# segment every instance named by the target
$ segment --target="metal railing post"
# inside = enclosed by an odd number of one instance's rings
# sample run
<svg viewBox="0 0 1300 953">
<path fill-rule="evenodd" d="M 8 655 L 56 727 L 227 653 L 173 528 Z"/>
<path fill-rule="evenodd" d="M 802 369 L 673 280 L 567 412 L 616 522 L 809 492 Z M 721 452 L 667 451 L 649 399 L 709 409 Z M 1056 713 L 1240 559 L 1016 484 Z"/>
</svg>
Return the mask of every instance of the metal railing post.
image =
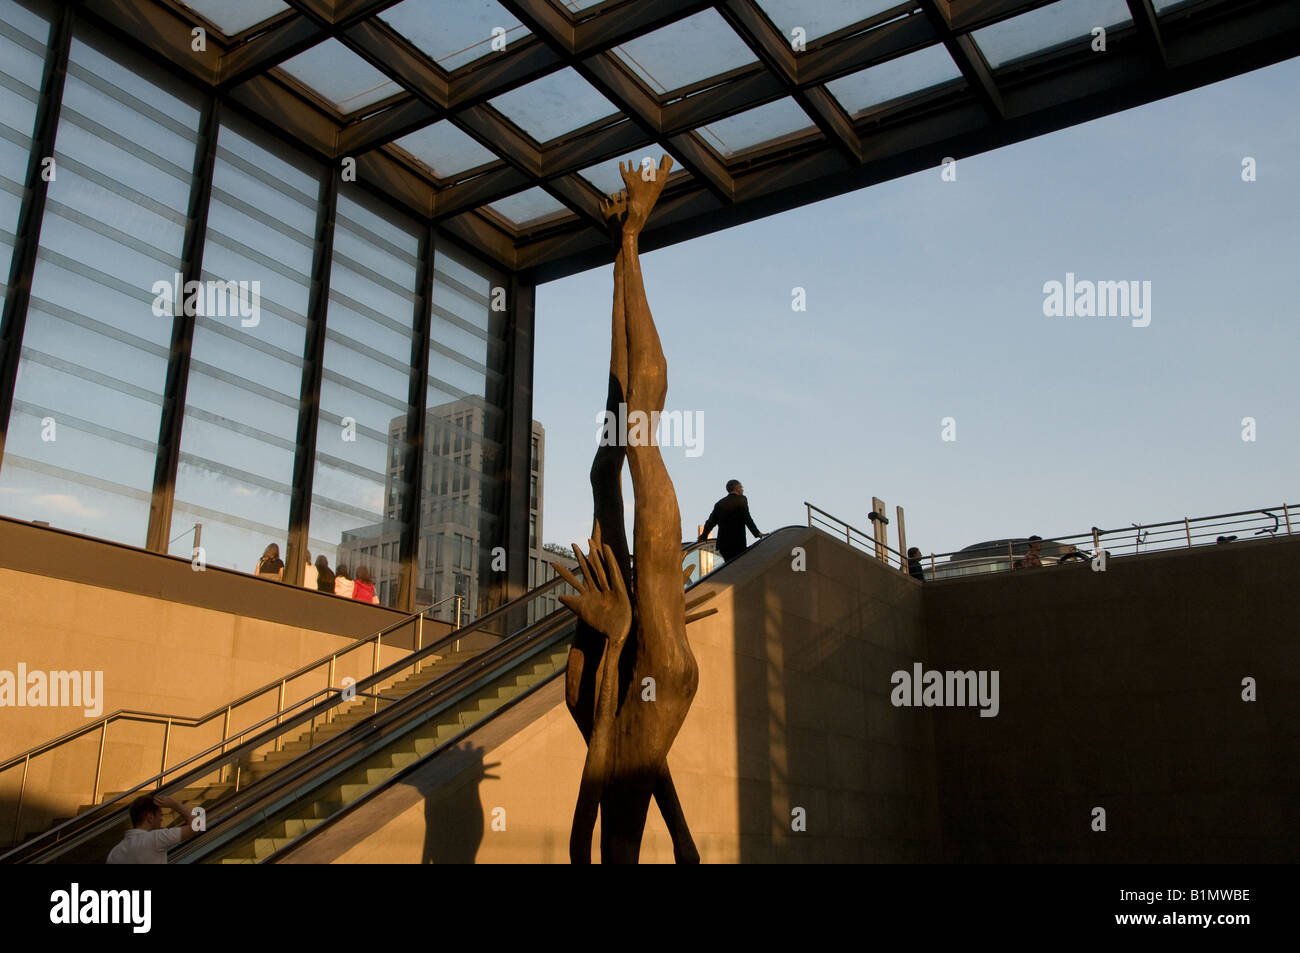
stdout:
<svg viewBox="0 0 1300 953">
<path fill-rule="evenodd" d="M 337 653 L 331 656 L 328 674 L 327 689 L 333 690 L 336 673 L 336 667 Z M 334 715 L 326 713 L 326 722 L 333 720 Z M 337 712 L 337 707 L 332 706 L 329 712 Z"/>
<path fill-rule="evenodd" d="M 285 690 L 285 680 L 282 679 L 279 687 L 276 718 L 276 725 L 280 725 L 280 716 L 283 711 Z M 278 752 L 281 748 L 281 736 L 277 734 L 275 742 L 274 750 Z"/>
<path fill-rule="evenodd" d="M 459 631 L 461 627 L 461 609 L 462 597 L 458 594 L 455 598 L 455 630 Z M 460 651 L 460 639 L 456 639 L 453 649 L 456 653 Z"/>
<path fill-rule="evenodd" d="M 1189 520 L 1186 516 L 1184 519 L 1185 531 L 1187 540 L 1188 548 L 1192 548 L 1192 540 L 1190 532 L 1190 524 Z"/>
<path fill-rule="evenodd" d="M 422 648 L 422 626 L 424 615 L 423 609 L 417 617 L 416 646 L 415 652 L 418 654 Z M 422 659 L 417 659 L 415 663 L 415 672 L 418 673 L 422 667 Z"/>
<path fill-rule="evenodd" d="M 163 784 L 163 776 L 166 771 L 166 764 L 172 723 L 172 719 L 169 715 L 166 722 L 162 750 L 162 755 L 158 787 L 161 788 Z"/>
<path fill-rule="evenodd" d="M 1094 545 L 1094 555 L 1097 555 L 1100 551 L 1099 531 L 1096 527 L 1092 527 L 1092 534 Z"/>
<path fill-rule="evenodd" d="M 30 761 L 30 754 L 24 758 L 23 771 L 16 806 L 13 840 L 14 845 L 19 844 L 20 828 L 20 821 L 26 783 Z"/>
<path fill-rule="evenodd" d="M 1012 541 L 1008 540 L 1008 569 L 1010 570 L 1014 569 L 1014 554 Z"/>
<path fill-rule="evenodd" d="M 103 756 L 105 746 L 108 721 L 106 720 L 102 723 L 101 734 L 91 801 L 92 806 L 97 803 L 99 794 Z"/>
<path fill-rule="evenodd" d="M 931 574 L 931 580 L 935 579 L 935 569 L 934 556 L 933 551 L 929 557 L 930 566 Z"/>
<path fill-rule="evenodd" d="M 1284 517 L 1288 535 L 1291 535 L 1291 526 L 1287 504 L 1283 504 Z"/>
<path fill-rule="evenodd" d="M 228 740 L 231 714 L 231 707 L 229 704 L 226 708 L 223 724 L 221 754 L 224 755 L 226 748 L 226 744 Z M 218 781 L 220 782 L 227 774 L 227 766 L 222 768 Z"/>
<path fill-rule="evenodd" d="M 372 676 L 377 673 L 379 665 L 379 658 L 381 647 L 382 633 L 376 637 L 372 660 Z M 379 693 L 377 685 L 372 685 L 373 695 L 374 693 L 373 710 L 377 712 L 378 710 Z"/>
</svg>

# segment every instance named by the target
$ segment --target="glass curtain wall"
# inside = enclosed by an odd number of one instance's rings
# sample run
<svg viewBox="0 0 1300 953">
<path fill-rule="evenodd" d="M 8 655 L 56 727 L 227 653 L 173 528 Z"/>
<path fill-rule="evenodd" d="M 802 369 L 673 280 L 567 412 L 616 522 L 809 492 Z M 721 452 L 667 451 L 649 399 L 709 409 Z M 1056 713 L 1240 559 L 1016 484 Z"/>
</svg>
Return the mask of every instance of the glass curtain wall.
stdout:
<svg viewBox="0 0 1300 953">
<path fill-rule="evenodd" d="M 418 603 L 430 604 L 461 595 L 464 617 L 472 618 L 489 608 L 494 579 L 501 574 L 493 568 L 492 547 L 501 536 L 498 519 L 502 498 L 498 474 L 505 457 L 504 369 L 507 290 L 504 276 L 476 266 L 456 249 L 444 243 L 435 251 L 424 468 L 420 530 Z"/>
<path fill-rule="evenodd" d="M 160 306 L 159 288 L 171 288 L 179 271 L 195 157 L 200 101 L 138 64 L 126 65 L 74 34 L 57 129 L 53 159 L 0 481 L 0 500 L 6 513 L 117 541 L 143 546 L 147 529 L 172 321 L 169 301 Z M 3 66 L 32 79 L 38 74 L 25 47 Z"/>
<path fill-rule="evenodd" d="M 235 121 L 223 121 L 219 132 L 202 272 L 205 289 L 216 289 L 196 317 L 170 539 L 173 554 L 189 555 L 193 538 L 186 532 L 198 524 L 207 563 L 256 573 L 260 557 L 272 543 L 285 558 L 298 421 L 308 307 L 323 171 Z"/>
<path fill-rule="evenodd" d="M 0 471 L 0 513 L 138 546 L 147 545 L 151 504 L 174 492 L 167 552 L 189 559 L 197 538 L 207 564 L 253 573 L 270 543 L 286 557 L 292 506 L 306 517 L 311 554 L 372 575 L 380 601 L 393 606 L 399 599 L 403 505 L 413 492 L 417 569 L 412 591 L 418 605 L 461 594 L 465 619 L 487 609 L 503 564 L 492 555 L 504 532 L 506 349 L 510 309 L 508 277 L 354 185 L 342 184 L 336 201 L 332 248 L 318 248 L 328 169 L 241 118 L 233 105 L 221 108 L 198 286 L 183 286 L 181 272 L 191 197 L 198 193 L 199 127 L 207 96 L 80 21 L 73 7 L 72 39 L 30 297 L 18 355 L 17 380 Z M 33 144 L 34 127 L 56 7 L 0 0 L 0 282 L 8 279 Z M 153 495 L 173 327 L 188 314 L 194 325 L 174 481 Z M 301 405 L 313 389 L 306 360 L 313 270 L 330 255 L 328 296 L 319 308 L 324 334 L 319 407 Z M 316 427 L 311 489 L 294 486 L 300 421 Z M 405 474 L 408 415 L 424 416 L 423 472 Z M 421 407 L 407 407 L 422 361 L 411 358 L 427 321 L 429 382 Z M 427 299 L 419 287 L 422 253 L 434 260 Z"/>
<path fill-rule="evenodd" d="M 415 227 L 392 216 L 381 217 L 376 207 L 359 193 L 344 189 L 340 194 L 335 224 L 311 513 L 309 549 L 313 555 L 325 555 L 333 571 L 344 565 L 354 578 L 361 573 L 372 578 L 380 603 L 395 606 L 399 591 L 402 504 L 406 494 L 402 465 L 407 439 L 412 346 L 419 267 L 420 233 Z"/>
<path fill-rule="evenodd" d="M 32 135 L 42 79 L 50 26 L 49 21 L 9 0 L 0 0 L 0 316 L 3 311 L 20 207 L 32 144 Z"/>
</svg>

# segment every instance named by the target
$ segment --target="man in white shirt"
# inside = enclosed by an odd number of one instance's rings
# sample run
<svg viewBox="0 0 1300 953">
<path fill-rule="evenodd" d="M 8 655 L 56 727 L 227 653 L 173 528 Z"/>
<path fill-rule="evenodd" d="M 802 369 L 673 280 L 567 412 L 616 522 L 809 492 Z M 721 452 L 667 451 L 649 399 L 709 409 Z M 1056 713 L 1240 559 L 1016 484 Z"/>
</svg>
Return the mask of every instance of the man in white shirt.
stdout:
<svg viewBox="0 0 1300 953">
<path fill-rule="evenodd" d="M 304 570 L 304 576 L 303 587 L 315 591 L 318 587 L 318 571 L 312 560 L 311 552 L 306 552 L 306 562 Z"/>
<path fill-rule="evenodd" d="M 107 858 L 108 864 L 166 864 L 168 849 L 192 838 L 198 834 L 190 822 L 194 813 L 169 795 L 144 795 L 135 799 L 129 808 L 132 827 L 127 831 L 123 840 L 111 850 Z M 171 808 L 187 820 L 182 826 L 163 828 L 162 823 L 162 807 Z"/>
</svg>

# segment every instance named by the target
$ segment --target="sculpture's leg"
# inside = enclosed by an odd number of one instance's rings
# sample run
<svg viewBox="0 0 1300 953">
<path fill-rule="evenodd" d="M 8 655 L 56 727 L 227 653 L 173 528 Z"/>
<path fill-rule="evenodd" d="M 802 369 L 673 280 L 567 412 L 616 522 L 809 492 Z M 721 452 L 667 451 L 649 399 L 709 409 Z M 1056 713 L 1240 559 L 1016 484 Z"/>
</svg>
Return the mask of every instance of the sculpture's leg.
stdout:
<svg viewBox="0 0 1300 953">
<path fill-rule="evenodd" d="M 621 476 L 626 451 L 618 441 L 597 447 L 590 473 L 594 504 L 593 536 L 603 537 L 616 556 L 629 593 L 632 585 L 626 535 Z M 591 741 L 597 694 L 604 667 L 605 636 L 580 620 L 566 670 L 566 703 L 586 743 Z M 612 314 L 610 366 L 606 410 L 619 420 L 620 405 L 627 400 L 628 352 L 625 317 L 624 259 L 621 218 L 626 210 L 625 198 L 618 196 L 609 205 L 610 223 L 620 244 L 614 263 L 614 290 Z M 699 855 L 687 826 L 668 768 L 665 763 L 654 787 L 654 795 L 672 837 L 675 858 L 681 863 L 698 863 Z M 595 823 L 598 792 L 585 771 L 571 835 L 571 856 L 590 861 L 590 836 Z M 635 625 L 629 641 L 636 644 Z M 586 830 L 584 851 L 580 831 Z"/>
<path fill-rule="evenodd" d="M 629 593 L 633 592 L 626 534 L 621 478 L 626 452 L 620 441 L 601 444 L 596 450 L 590 472 L 594 506 L 593 537 L 599 531 L 601 537 L 613 550 Z M 566 704 L 585 740 L 589 742 L 597 697 L 597 670 L 605 648 L 605 636 L 580 621 L 566 667 Z M 627 346 L 624 316 L 623 255 L 621 247 L 614 264 L 614 288 L 611 329 L 611 349 L 606 411 L 618 419 L 620 405 L 626 400 L 627 378 Z M 606 209 L 613 219 L 611 226 L 621 233 L 621 224 L 618 220 L 625 208 L 623 202 L 616 199 Z"/>
<path fill-rule="evenodd" d="M 616 736 L 615 774 L 602 797 L 602 861 L 607 862 L 635 862 L 638 857 L 649 800 L 666 771 L 666 754 L 686 714 L 698 684 L 698 668 L 685 637 L 684 595 L 681 577 L 680 514 L 674 490 L 655 439 L 658 417 L 665 404 L 667 385 L 666 362 L 646 296 L 638 257 L 638 234 L 659 192 L 627 171 L 629 213 L 622 235 L 624 310 L 628 347 L 627 413 L 630 427 L 640 417 L 650 438 L 646 443 L 628 439 L 627 455 L 635 493 L 634 540 L 637 557 L 635 614 L 637 630 L 634 690 L 645 676 L 655 678 L 657 700 L 622 710 Z M 674 796 L 668 807 L 679 835 L 685 824 Z"/>
<path fill-rule="evenodd" d="M 580 581 L 562 566 L 557 565 L 557 572 L 576 589 L 576 595 L 560 595 L 559 600 L 595 631 L 604 634 L 607 644 L 599 674 L 599 692 L 570 838 L 570 856 L 573 863 L 590 863 L 591 837 L 603 792 L 614 772 L 614 740 L 619 681 L 617 663 L 631 629 L 633 611 L 618 563 L 611 547 L 602 543 L 598 527 L 590 543 L 589 556 L 585 558 L 577 545 L 573 549 L 583 577 Z"/>
</svg>

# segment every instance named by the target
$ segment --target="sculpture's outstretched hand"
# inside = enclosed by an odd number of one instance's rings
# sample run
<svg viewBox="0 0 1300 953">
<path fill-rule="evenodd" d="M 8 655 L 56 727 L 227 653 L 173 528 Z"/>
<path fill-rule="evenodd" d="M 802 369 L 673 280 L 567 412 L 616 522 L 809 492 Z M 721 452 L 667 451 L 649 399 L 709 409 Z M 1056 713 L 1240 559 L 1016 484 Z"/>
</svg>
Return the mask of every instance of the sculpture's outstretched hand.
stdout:
<svg viewBox="0 0 1300 953">
<path fill-rule="evenodd" d="M 612 645 L 621 646 L 629 635 L 632 618 L 632 608 L 619 565 L 611 547 L 601 543 L 598 525 L 593 538 L 589 540 L 589 555 L 585 557 L 577 543 L 572 547 L 584 577 L 580 581 L 565 567 L 557 563 L 551 563 L 557 573 L 578 591 L 578 595 L 560 595 L 559 601 L 574 612 L 588 625 L 605 635 Z"/>
<path fill-rule="evenodd" d="M 625 228 L 639 234 L 648 219 L 666 182 L 673 163 L 669 156 L 664 155 L 657 170 L 650 168 L 644 169 L 633 162 L 620 163 L 620 173 L 626 187 L 626 205 Z"/>
</svg>

